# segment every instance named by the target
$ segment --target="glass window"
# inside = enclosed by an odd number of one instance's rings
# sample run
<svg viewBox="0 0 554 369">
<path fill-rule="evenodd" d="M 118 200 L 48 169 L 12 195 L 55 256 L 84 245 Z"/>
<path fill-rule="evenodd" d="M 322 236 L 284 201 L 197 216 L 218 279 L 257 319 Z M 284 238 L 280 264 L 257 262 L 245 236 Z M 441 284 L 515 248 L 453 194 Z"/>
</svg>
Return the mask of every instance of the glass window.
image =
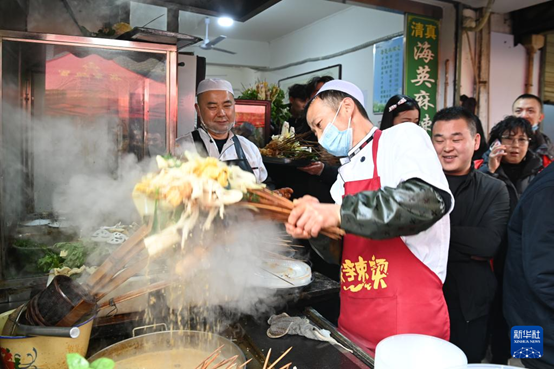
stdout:
<svg viewBox="0 0 554 369">
<path fill-rule="evenodd" d="M 84 230 L 83 221 L 94 209 L 83 208 L 76 214 L 75 209 L 64 202 L 69 191 L 86 185 L 87 178 L 105 178 L 107 183 L 121 175 L 122 166 L 127 165 L 131 153 L 140 161 L 146 157 L 166 153 L 166 90 L 166 53 L 156 53 L 2 40 L 2 52 L 1 169 L 3 174 L 0 194 L 2 249 L 4 280 L 45 273 L 36 265 L 54 243 L 82 238 Z M 102 207 L 102 195 L 87 202 Z M 129 224 L 133 219 L 121 219 L 120 214 L 111 214 L 113 218 Z M 92 229 L 113 224 L 86 224 Z M 106 194 L 117 189 L 108 187 L 102 190 Z M 79 196 L 86 197 L 87 193 L 76 192 Z"/>
</svg>

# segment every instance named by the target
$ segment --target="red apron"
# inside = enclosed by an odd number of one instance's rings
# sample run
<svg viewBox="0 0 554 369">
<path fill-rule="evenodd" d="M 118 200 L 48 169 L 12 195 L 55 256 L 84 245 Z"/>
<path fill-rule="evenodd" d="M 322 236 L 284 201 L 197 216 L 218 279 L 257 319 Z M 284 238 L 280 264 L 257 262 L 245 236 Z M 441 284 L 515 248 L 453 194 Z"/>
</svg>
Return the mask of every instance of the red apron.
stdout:
<svg viewBox="0 0 554 369">
<path fill-rule="evenodd" d="M 393 335 L 407 333 L 425 334 L 449 340 L 450 332 L 449 316 L 443 293 L 443 284 L 436 274 L 418 259 L 405 244 L 400 237 L 384 240 L 375 240 L 347 234 L 344 239 L 344 243 L 341 268 L 341 308 L 339 320 L 339 330 L 357 343 L 373 352 L 380 340 Z M 377 153 L 381 131 L 377 130 L 374 135 L 372 153 L 374 168 L 373 179 L 345 182 L 345 195 L 353 194 L 363 191 L 374 191 L 382 189 L 377 168 Z"/>
</svg>

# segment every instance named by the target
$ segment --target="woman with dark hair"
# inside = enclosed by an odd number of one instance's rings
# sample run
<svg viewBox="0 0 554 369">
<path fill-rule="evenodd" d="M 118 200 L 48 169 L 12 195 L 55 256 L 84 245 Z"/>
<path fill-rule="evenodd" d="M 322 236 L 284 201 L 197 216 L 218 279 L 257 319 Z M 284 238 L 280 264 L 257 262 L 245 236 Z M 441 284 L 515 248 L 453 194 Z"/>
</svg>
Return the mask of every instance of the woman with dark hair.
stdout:
<svg viewBox="0 0 554 369">
<path fill-rule="evenodd" d="M 490 148 L 483 156 L 484 164 L 478 169 L 504 182 L 508 189 L 510 200 L 510 214 L 513 212 L 521 195 L 535 177 L 543 168 L 542 159 L 529 148 L 530 141 L 533 136 L 532 126 L 526 119 L 513 116 L 508 116 L 492 128 L 488 144 Z M 507 250 L 507 242 L 503 241 L 493 262 L 495 274 L 497 278 L 498 287 L 492 309 L 492 330 L 491 347 L 493 363 L 506 364 L 510 354 L 509 328 L 502 312 L 503 284 L 503 279 Z"/>
<path fill-rule="evenodd" d="M 493 176 L 505 182 L 510 193 L 511 210 L 513 210 L 520 196 L 539 171 L 543 168 L 541 159 L 529 149 L 530 140 L 533 135 L 532 126 L 526 119 L 513 116 L 508 116 L 502 121 L 495 125 L 491 130 L 488 144 L 490 148 L 483 156 L 484 162 L 480 170 Z"/>
<path fill-rule="evenodd" d="M 383 117 L 379 129 L 384 130 L 398 124 L 409 122 L 419 124 L 420 114 L 420 108 L 415 99 L 405 95 L 395 95 L 389 99 L 384 109 Z"/>
</svg>

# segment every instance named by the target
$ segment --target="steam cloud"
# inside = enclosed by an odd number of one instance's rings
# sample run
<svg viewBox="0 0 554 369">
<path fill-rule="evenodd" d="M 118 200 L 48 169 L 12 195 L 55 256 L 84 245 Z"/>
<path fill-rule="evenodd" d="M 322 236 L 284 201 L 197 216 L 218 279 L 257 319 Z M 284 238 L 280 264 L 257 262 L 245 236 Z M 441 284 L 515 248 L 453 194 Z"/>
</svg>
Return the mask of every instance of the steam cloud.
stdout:
<svg viewBox="0 0 554 369">
<path fill-rule="evenodd" d="M 117 132 L 117 122 L 106 118 L 95 121 L 43 118 L 34 118 L 24 129 L 14 124 L 4 124 L 4 139 L 12 142 L 2 144 L 5 173 L 18 180 L 9 181 L 6 193 L 20 197 L 19 206 L 12 206 L 10 219 L 20 219 L 25 215 L 24 206 L 24 177 L 32 177 L 35 189 L 31 196 L 38 212 L 52 212 L 80 228 L 83 237 L 87 237 L 100 226 L 112 225 L 120 221 L 127 225 L 133 220 L 140 222 L 131 197 L 133 187 L 147 172 L 156 170 L 154 160 L 145 160 L 139 163 L 133 154 L 120 154 Z M 237 314 L 248 314 L 256 316 L 267 316 L 282 303 L 275 295 L 274 290 L 263 287 L 266 282 L 263 262 L 279 251 L 280 230 L 276 224 L 257 220 L 248 212 L 232 210 L 228 208 L 224 219 L 218 219 L 209 231 L 201 232 L 202 221 L 188 243 L 188 251 L 195 247 L 206 248 L 206 257 L 203 261 L 193 262 L 189 277 L 166 289 L 165 302 L 174 315 L 170 317 L 175 327 L 186 328 L 183 317 L 187 317 L 194 309 L 194 316 L 204 321 L 215 330 Z M 168 253 L 149 265 L 149 273 L 159 275 L 163 278 L 173 276 L 176 264 L 189 254 L 177 250 L 174 254 Z M 22 164 L 21 149 L 24 142 L 28 146 L 33 165 L 27 167 Z M 4 117 L 15 117 L 22 113 L 15 109 L 4 110 Z M 220 307 L 224 308 L 226 316 L 222 316 Z"/>
</svg>

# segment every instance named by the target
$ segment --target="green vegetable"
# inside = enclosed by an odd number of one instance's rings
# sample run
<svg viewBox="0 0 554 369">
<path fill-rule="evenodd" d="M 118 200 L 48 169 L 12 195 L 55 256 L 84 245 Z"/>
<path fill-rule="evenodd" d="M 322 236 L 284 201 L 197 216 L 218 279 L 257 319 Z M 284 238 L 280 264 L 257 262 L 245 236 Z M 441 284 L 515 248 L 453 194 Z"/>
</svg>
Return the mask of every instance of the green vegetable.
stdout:
<svg viewBox="0 0 554 369">
<path fill-rule="evenodd" d="M 59 254 L 53 252 L 47 248 L 43 248 L 43 251 L 47 254 L 43 257 L 37 261 L 37 266 L 39 271 L 47 273 L 52 269 L 57 268 L 62 268 L 64 260 Z"/>
<path fill-rule="evenodd" d="M 46 247 L 46 245 L 38 243 L 38 242 L 28 239 L 16 239 L 13 244 L 15 247 L 24 248 L 34 248 L 41 249 L 45 247 Z"/>
<path fill-rule="evenodd" d="M 78 354 L 74 353 L 71 353 L 66 356 L 68 367 L 70 369 L 85 369 L 90 368 L 88 361 L 84 358 Z"/>
<path fill-rule="evenodd" d="M 38 260 L 37 265 L 38 269 L 43 272 L 47 272 L 55 268 L 69 267 L 70 268 L 79 268 L 85 264 L 85 261 L 90 254 L 95 253 L 100 253 L 97 247 L 86 243 L 83 241 L 78 241 L 74 242 L 62 242 L 54 244 L 51 249 L 42 245 L 42 251 L 46 254 Z M 107 254 L 110 252 L 105 250 L 101 252 Z M 96 259 L 100 258 L 97 255 Z"/>
<path fill-rule="evenodd" d="M 113 360 L 106 358 L 102 358 L 95 360 L 90 366 L 91 369 L 111 369 L 115 368 L 115 364 Z"/>
<path fill-rule="evenodd" d="M 253 87 L 245 89 L 237 99 L 256 100 L 271 100 L 271 119 L 280 131 L 283 123 L 291 117 L 289 110 L 284 100 L 285 96 L 284 91 L 274 84 L 269 85 L 267 82 L 262 82 L 260 81 Z"/>
<path fill-rule="evenodd" d="M 82 242 L 62 242 L 54 245 L 53 247 L 65 253 L 63 265 L 70 268 L 78 268 L 84 265 L 87 254 L 85 246 Z"/>
<path fill-rule="evenodd" d="M 90 365 L 87 360 L 78 354 L 74 353 L 71 353 L 66 356 L 68 367 L 68 369 L 115 369 L 115 363 L 112 359 L 102 358 L 96 360 Z"/>
</svg>

